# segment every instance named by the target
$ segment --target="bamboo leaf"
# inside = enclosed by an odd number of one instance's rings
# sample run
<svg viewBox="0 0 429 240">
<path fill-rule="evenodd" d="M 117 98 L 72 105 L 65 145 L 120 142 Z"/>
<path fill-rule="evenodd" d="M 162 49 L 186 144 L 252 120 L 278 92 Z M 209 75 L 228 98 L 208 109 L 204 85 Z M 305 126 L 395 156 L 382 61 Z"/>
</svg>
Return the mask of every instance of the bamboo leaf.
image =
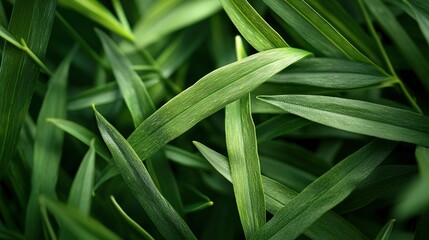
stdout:
<svg viewBox="0 0 429 240">
<path fill-rule="evenodd" d="M 299 117 L 295 115 L 287 114 L 282 114 L 284 115 L 279 115 L 272 118 L 258 125 L 256 128 L 258 142 L 261 143 L 283 135 L 284 134 L 300 128 L 309 125 L 311 122 L 303 118 Z"/>
<path fill-rule="evenodd" d="M 41 195 L 40 202 L 41 208 L 46 208 L 57 218 L 61 225 L 66 227 L 71 230 L 71 234 L 77 239 L 94 239 L 119 240 L 120 238 L 114 233 L 100 223 L 94 219 L 88 216 L 77 211 L 72 207 L 55 201 Z"/>
<path fill-rule="evenodd" d="M 282 48 L 261 52 L 216 70 L 203 77 L 199 81 L 165 104 L 147 119 L 132 133 L 128 139 L 129 142 L 139 156 L 143 159 L 147 158 L 162 147 L 168 142 L 177 137 L 203 119 L 215 112 L 229 103 L 243 96 L 251 91 L 267 79 L 291 64 L 310 54 L 301 50 L 289 48 Z"/>
<path fill-rule="evenodd" d="M 415 17 L 424 36 L 428 44 L 429 44 L 429 8 L 428 3 L 420 0 L 417 1 L 405 1 L 414 13 Z"/>
<path fill-rule="evenodd" d="M 416 45 L 405 30 L 397 20 L 393 14 L 384 3 L 380 0 L 364 0 L 365 4 L 372 13 L 373 17 L 374 17 L 383 29 L 389 36 L 395 44 L 406 60 L 414 70 L 427 90 L 429 90 L 429 82 L 427 79 L 429 72 L 429 62 L 425 58 L 422 53 L 422 52 Z"/>
<path fill-rule="evenodd" d="M 250 105 L 250 94 L 247 95 L 229 104 L 225 108 L 225 126 L 226 142 L 230 163 L 231 175 L 234 191 L 236 201 L 240 218 L 246 238 L 250 238 L 251 235 L 266 223 L 265 202 L 261 179 L 261 172 L 257 148 L 256 131 L 251 114 Z M 240 37 L 236 37 L 236 43 L 237 59 L 245 58 L 246 54 Z"/>
<path fill-rule="evenodd" d="M 323 16 L 324 14 L 317 11 L 318 10 L 315 5 L 316 1 L 306 0 L 301 1 L 289 0 L 265 0 L 263 1 L 287 23 L 312 45 L 320 51 L 326 56 L 333 57 L 347 58 L 359 61 L 373 64 L 372 60 L 371 60 L 354 46 L 344 33 L 342 33 L 340 28 L 336 27 L 335 23 L 341 23 L 341 20 L 335 19 L 335 15 L 329 13 L 332 19 L 327 19 Z"/>
<path fill-rule="evenodd" d="M 304 235 L 314 239 L 323 239 L 327 240 L 332 239 L 366 239 L 366 237 L 348 222 L 335 213 L 329 211 L 325 214 L 304 232 Z M 269 212 L 273 214 L 277 213 L 279 211 L 294 198 L 299 194 L 284 185 L 272 179 L 262 176 L 262 180 L 266 202 L 266 207 Z M 193 143 L 214 168 L 226 179 L 231 182 L 231 175 L 227 158 L 202 144 L 194 141 Z M 331 226 L 337 226 L 334 228 Z"/>
<path fill-rule="evenodd" d="M 125 182 L 131 190 L 131 191 L 137 199 L 139 203 L 148 215 L 159 231 L 166 239 L 195 239 L 194 235 L 181 217 L 161 194 L 156 187 L 145 167 L 133 149 L 117 130 L 99 113 L 94 108 L 99 128 L 104 140 L 112 154 L 115 164 L 122 176 Z"/>
<path fill-rule="evenodd" d="M 258 232 L 253 235 L 252 239 L 294 239 L 304 232 L 307 227 L 308 227 L 320 217 L 347 197 L 359 183 L 369 175 L 390 153 L 394 149 L 395 143 L 380 140 L 376 140 L 371 142 L 359 150 L 343 160 L 307 187 L 287 204 L 281 210 L 275 214 L 273 218 L 262 227 Z"/>
<path fill-rule="evenodd" d="M 0 127 L 0 158 L 0 178 L 7 172 L 8 166 L 11 158 L 15 150 L 17 141 L 28 110 L 34 87 L 39 75 L 39 68 L 36 63 L 31 60 L 29 56 L 25 53 L 8 43 L 7 42 L 3 50 L 0 75 Z M 55 1 L 49 0 L 37 0 L 29 2 L 22 0 L 17 0 L 14 5 L 12 15 L 8 29 L 8 32 L 17 39 L 23 38 L 26 42 L 29 48 L 33 50 L 34 54 L 40 58 L 44 57 L 46 49 L 49 39 L 54 15 Z M 46 14 L 40 14 L 32 9 L 39 9 L 40 12 L 46 12 Z"/>
<path fill-rule="evenodd" d="M 55 196 L 55 190 L 58 178 L 60 161 L 62 152 L 63 132 L 45 120 L 54 117 L 65 118 L 66 114 L 66 91 L 69 68 L 76 49 L 74 49 L 60 65 L 50 80 L 49 87 L 45 96 L 37 121 L 34 149 L 34 156 L 32 174 L 32 186 L 30 199 L 28 205 L 28 209 L 26 217 L 26 237 L 33 239 L 40 237 L 40 216 L 38 204 L 40 194 L 51 196 Z"/>
<path fill-rule="evenodd" d="M 429 146 L 428 140 L 429 138 L 429 118 L 420 114 L 405 110 L 367 102 L 340 98 L 323 96 L 299 95 L 282 95 L 280 96 L 271 96 L 259 97 L 259 99 L 274 105 L 286 111 L 324 125 L 352 132 L 381 138 L 390 140 L 407 142 Z"/>
<path fill-rule="evenodd" d="M 277 32 L 268 24 L 248 2 L 247 0 L 220 0 L 221 4 L 231 20 L 244 38 L 258 51 L 262 51 L 271 49 L 275 48 L 290 47 Z"/>
</svg>

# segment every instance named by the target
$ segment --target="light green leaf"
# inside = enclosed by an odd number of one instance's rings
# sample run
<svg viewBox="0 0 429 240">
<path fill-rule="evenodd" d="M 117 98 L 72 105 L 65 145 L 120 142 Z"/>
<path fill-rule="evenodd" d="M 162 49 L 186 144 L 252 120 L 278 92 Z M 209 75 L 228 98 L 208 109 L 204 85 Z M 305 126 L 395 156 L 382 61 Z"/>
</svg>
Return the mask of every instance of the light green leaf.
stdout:
<svg viewBox="0 0 429 240">
<path fill-rule="evenodd" d="M 259 143 L 261 143 L 283 135 L 287 133 L 308 125 L 312 123 L 306 119 L 299 117 L 295 115 L 287 114 L 283 114 L 274 117 L 260 124 L 256 127 L 257 139 Z"/>
<path fill-rule="evenodd" d="M 121 95 L 116 82 L 111 82 L 86 90 L 87 91 L 82 91 L 75 95 L 71 97 L 68 103 L 68 110 L 73 111 L 89 108 L 94 104 L 99 105 L 105 104 L 112 103 L 116 101 L 121 98 Z"/>
<path fill-rule="evenodd" d="M 304 232 L 308 227 L 324 214 L 347 197 L 359 183 L 369 175 L 389 154 L 394 149 L 395 143 L 379 140 L 374 140 L 362 148 L 343 160 L 307 187 L 287 204 L 251 238 L 256 239 L 294 239 Z"/>
<path fill-rule="evenodd" d="M 207 170 L 211 170 L 213 169 L 210 164 L 208 164 L 206 160 L 199 155 L 194 154 L 185 150 L 172 145 L 165 145 L 167 146 L 163 149 L 165 150 L 166 157 L 175 162 L 182 165 L 194 168 L 202 169 Z"/>
<path fill-rule="evenodd" d="M 387 6 L 380 0 L 364 0 L 365 4 L 372 13 L 372 15 L 377 21 L 383 29 L 389 36 L 395 44 L 406 60 L 409 64 L 414 70 L 427 90 L 429 89 L 429 81 L 427 77 L 429 74 L 429 64 L 422 52 L 416 45 L 405 30 L 397 20 L 393 14 Z"/>
<path fill-rule="evenodd" d="M 230 162 L 231 175 L 234 191 L 236 201 L 240 218 L 246 238 L 250 238 L 252 234 L 265 224 L 266 219 L 264 193 L 263 192 L 261 178 L 261 172 L 257 148 L 256 131 L 251 114 L 250 101 L 250 97 L 249 94 L 229 104 L 225 108 L 225 125 L 226 143 Z M 236 37 L 236 50 L 238 59 L 244 58 L 246 54 L 240 37 Z"/>
<path fill-rule="evenodd" d="M 379 233 L 375 239 L 376 240 L 388 240 L 390 239 L 390 235 L 393 229 L 394 223 L 397 221 L 394 219 L 392 219 L 381 229 Z"/>
<path fill-rule="evenodd" d="M 51 212 L 61 224 L 61 225 L 70 229 L 70 233 L 77 239 L 89 239 L 94 240 L 98 239 L 115 240 L 121 239 L 114 233 L 100 223 L 96 220 L 86 215 L 81 213 L 72 207 L 55 201 L 41 195 L 40 200 L 41 209 L 45 208 Z"/>
<path fill-rule="evenodd" d="M 338 215 L 332 212 L 328 211 L 304 232 L 304 235 L 314 239 L 334 240 L 335 239 L 339 240 L 344 239 L 366 239 L 366 237 L 348 222 Z M 274 214 L 281 210 L 285 205 L 298 195 L 298 193 L 276 181 L 262 175 L 262 180 L 266 202 L 266 208 L 270 213 Z M 202 144 L 197 142 L 193 142 L 194 144 L 203 155 L 221 175 L 231 182 L 231 175 L 227 158 L 224 156 L 214 151 Z M 331 226 L 337 226 L 334 228 Z"/>
<path fill-rule="evenodd" d="M 217 12 L 221 6 L 217 0 L 197 0 L 193 1 L 159 1 L 152 6 L 148 14 L 138 22 L 134 28 L 134 33 L 136 37 L 136 46 L 139 48 L 143 48 L 157 41 L 163 37 L 173 32 L 203 20 Z"/>
<path fill-rule="evenodd" d="M 429 146 L 429 118 L 417 113 L 405 110 L 367 102 L 326 96 L 296 95 L 280 95 L 278 96 L 267 96 L 259 97 L 259 99 L 274 105 L 286 111 L 318 123 L 347 131 L 395 141 L 401 141 Z"/>
<path fill-rule="evenodd" d="M 158 190 L 155 185 L 141 160 L 129 144 L 111 124 L 99 113 L 94 109 L 96 115 L 98 126 L 105 142 L 112 154 L 115 164 L 129 188 L 149 217 L 163 236 L 168 239 L 195 239 L 195 237 L 184 221 Z"/>
<path fill-rule="evenodd" d="M 32 186 L 30 199 L 28 205 L 28 209 L 26 217 L 26 238 L 35 239 L 41 236 L 40 216 L 38 203 L 40 193 L 49 196 L 55 196 L 55 190 L 58 178 L 61 155 L 62 154 L 63 132 L 45 120 L 53 117 L 62 118 L 66 118 L 66 93 L 69 68 L 76 49 L 75 48 L 59 66 L 50 80 L 49 87 L 47 91 L 37 120 L 32 175 Z"/>
<path fill-rule="evenodd" d="M 247 0 L 220 0 L 221 4 L 231 20 L 244 38 L 258 51 L 262 51 L 271 49 L 275 48 L 290 47 L 277 32 L 268 24 L 248 2 Z"/>
<path fill-rule="evenodd" d="M 135 38 L 133 34 L 126 26 L 122 25 L 110 11 L 102 4 L 97 1 L 99 0 L 59 0 L 58 2 L 60 6 L 70 8 L 87 17 L 110 30 L 124 37 L 129 40 L 133 41 Z"/>
<path fill-rule="evenodd" d="M 131 145 L 142 159 L 145 159 L 161 148 L 168 142 L 179 136 L 200 121 L 223 107 L 227 104 L 243 96 L 251 91 L 266 80 L 289 65 L 310 54 L 306 51 L 290 48 L 281 48 L 266 51 L 256 54 L 239 61 L 218 69 L 208 74 L 193 85 L 172 99 L 159 109 L 141 124 L 130 136 L 128 140 Z"/>
<path fill-rule="evenodd" d="M 335 17 L 338 16 L 328 12 L 322 13 L 320 11 L 326 11 L 321 4 L 316 5 L 317 1 L 307 0 L 296 1 L 294 0 L 264 0 L 265 3 L 296 31 L 312 45 L 325 55 L 331 57 L 347 58 L 368 63 L 374 63 L 368 57 L 359 50 L 356 47 L 349 39 L 347 35 L 354 34 L 354 33 L 350 31 L 345 33 L 340 30 L 348 29 L 345 27 L 338 27 L 335 25 L 343 22 Z M 359 34 L 353 38 L 359 39 Z M 330 16 L 326 19 L 324 15 Z M 318 7 L 323 7 L 320 9 L 316 8 Z"/>
<path fill-rule="evenodd" d="M 50 118 L 46 120 L 53 124 L 60 129 L 66 132 L 88 146 L 90 146 L 91 141 L 94 139 L 94 146 L 96 153 L 100 155 L 104 159 L 109 162 L 111 158 L 110 154 L 97 135 L 81 125 L 71 121 L 62 119 L 54 118 Z"/>
<path fill-rule="evenodd" d="M 7 173 L 8 166 L 15 151 L 17 141 L 28 110 L 33 92 L 40 70 L 36 63 L 31 60 L 28 55 L 7 42 L 2 53 L 0 77 L 0 179 Z M 8 30 L 9 33 L 16 38 L 24 38 L 29 48 L 33 50 L 34 54 L 40 58 L 44 56 L 48 44 L 54 16 L 55 1 L 35 0 L 29 2 L 25 0 L 16 0 L 13 9 Z M 39 14 L 44 11 L 47 14 Z M 40 12 L 33 10 L 37 8 Z"/>
</svg>

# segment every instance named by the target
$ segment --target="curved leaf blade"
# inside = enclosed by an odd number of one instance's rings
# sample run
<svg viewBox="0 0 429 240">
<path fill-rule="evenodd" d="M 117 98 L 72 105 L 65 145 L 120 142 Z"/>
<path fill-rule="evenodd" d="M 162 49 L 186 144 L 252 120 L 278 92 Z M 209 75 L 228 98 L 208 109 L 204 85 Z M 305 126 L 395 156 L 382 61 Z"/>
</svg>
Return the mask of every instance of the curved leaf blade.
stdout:
<svg viewBox="0 0 429 240">
<path fill-rule="evenodd" d="M 407 142 L 425 146 L 429 146 L 429 117 L 409 111 L 382 105 L 362 101 L 324 96 L 300 95 L 279 95 L 277 96 L 261 96 L 259 99 L 276 106 L 286 111 L 318 123 L 343 130 L 390 140 Z"/>
<path fill-rule="evenodd" d="M 128 140 L 133 147 L 140 158 L 145 159 L 161 148 L 168 142 L 177 137 L 208 116 L 217 111 L 229 103 L 243 96 L 251 91 L 275 74 L 291 64 L 311 54 L 302 50 L 290 48 L 279 48 L 258 53 L 239 61 L 218 69 L 208 74 L 193 85 L 172 99 L 159 109 L 142 123 L 130 136 Z"/>
<path fill-rule="evenodd" d="M 146 168 L 141 160 L 126 140 L 103 116 L 94 109 L 99 129 L 104 140 L 112 154 L 115 164 L 122 176 L 124 180 L 142 207 L 148 215 L 159 231 L 166 239 L 196 239 L 192 232 L 180 216 L 158 190 L 150 176 Z"/>
</svg>

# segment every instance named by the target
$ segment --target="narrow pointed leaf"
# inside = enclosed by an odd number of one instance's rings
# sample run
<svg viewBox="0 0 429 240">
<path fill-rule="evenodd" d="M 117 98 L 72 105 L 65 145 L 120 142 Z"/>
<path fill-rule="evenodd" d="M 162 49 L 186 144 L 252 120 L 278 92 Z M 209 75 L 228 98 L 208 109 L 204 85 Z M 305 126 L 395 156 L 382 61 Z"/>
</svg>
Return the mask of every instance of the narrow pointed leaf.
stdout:
<svg viewBox="0 0 429 240">
<path fill-rule="evenodd" d="M 274 117 L 258 125 L 256 128 L 258 142 L 261 143 L 283 135 L 284 134 L 300 128 L 309 125 L 311 122 L 306 119 L 299 117 L 295 115 L 287 114 L 283 114 Z"/>
<path fill-rule="evenodd" d="M 132 133 L 128 139 L 131 145 L 142 159 L 147 158 L 162 147 L 168 142 L 179 136 L 183 133 L 202 120 L 223 107 L 227 104 L 247 94 L 269 78 L 289 65 L 310 54 L 306 51 L 290 48 L 280 48 L 261 52 L 216 70 L 203 77 L 196 83 L 175 97 L 168 102 L 147 119 Z"/>
<path fill-rule="evenodd" d="M 268 24 L 248 2 L 247 0 L 220 0 L 221 4 L 231 20 L 244 38 L 253 46 L 256 50 L 261 51 L 277 48 L 287 47 L 289 46 L 277 32 Z"/>
<path fill-rule="evenodd" d="M 335 213 L 328 211 L 318 220 L 304 232 L 304 235 L 314 239 L 318 239 L 331 240 L 335 239 L 339 240 L 344 239 L 365 239 L 367 238 L 351 224 Z M 262 175 L 262 180 L 266 202 L 267 211 L 274 214 L 281 210 L 289 202 L 298 195 L 298 193 L 278 182 Z M 197 142 L 193 142 L 194 144 L 203 155 L 221 175 L 231 182 L 231 175 L 227 158 L 202 144 Z M 331 226 L 337 226 L 334 228 Z"/>
<path fill-rule="evenodd" d="M 42 208 L 46 208 L 52 215 L 56 217 L 61 224 L 61 225 L 66 227 L 70 229 L 75 239 L 94 239 L 119 240 L 120 238 L 114 233 L 100 223 L 96 220 L 88 216 L 81 213 L 72 207 L 58 202 L 47 198 L 43 196 L 40 199 L 40 204 Z"/>
<path fill-rule="evenodd" d="M 392 219 L 381 229 L 379 233 L 375 239 L 376 240 L 388 240 L 390 239 L 390 235 L 393 229 L 394 223 L 397 221 L 394 219 Z"/>
<path fill-rule="evenodd" d="M 115 164 L 122 176 L 124 180 L 142 207 L 163 236 L 167 239 L 196 239 L 192 232 L 181 217 L 161 194 L 156 187 L 144 165 L 132 148 L 117 130 L 99 113 L 95 110 L 98 126 L 105 142 L 112 154 Z"/>
<path fill-rule="evenodd" d="M 284 110 L 315 122 L 328 126 L 352 132 L 376 137 L 391 140 L 408 142 L 425 146 L 429 146 L 429 117 L 410 111 L 367 102 L 326 96 L 296 95 L 280 95 L 278 96 L 267 96 L 258 98 Z"/>
<path fill-rule="evenodd" d="M 26 236 L 33 239 L 39 237 L 41 232 L 40 217 L 38 204 L 38 200 L 40 193 L 49 196 L 54 196 L 57 182 L 62 151 L 63 136 L 63 132 L 48 122 L 47 119 L 53 117 L 62 118 L 66 118 L 66 91 L 69 67 L 74 55 L 74 50 L 59 66 L 50 80 L 49 87 L 44 99 L 42 106 L 37 119 L 32 176 L 32 187 L 31 196 L 28 205 L 28 209 L 26 217 Z"/>
<path fill-rule="evenodd" d="M 328 211 L 347 197 L 359 183 L 369 175 L 390 153 L 393 149 L 395 145 L 394 143 L 381 140 L 374 140 L 359 150 L 343 160 L 307 187 L 291 201 L 287 204 L 251 238 L 254 239 L 294 239 L 301 234 L 319 218 Z"/>
<path fill-rule="evenodd" d="M 27 113 L 33 92 L 40 70 L 37 64 L 25 53 L 7 42 L 2 53 L 0 77 L 0 179 L 6 172 L 10 161 L 15 150 L 19 135 Z M 8 32 L 17 39 L 24 39 L 28 46 L 39 58 L 43 58 L 48 44 L 54 16 L 55 1 L 51 0 L 35 0 L 29 2 L 25 0 L 17 0 L 13 7 L 13 11 L 8 29 Z M 44 11 L 47 14 L 39 14 Z M 38 12 L 33 10 L 38 8 Z"/>
</svg>

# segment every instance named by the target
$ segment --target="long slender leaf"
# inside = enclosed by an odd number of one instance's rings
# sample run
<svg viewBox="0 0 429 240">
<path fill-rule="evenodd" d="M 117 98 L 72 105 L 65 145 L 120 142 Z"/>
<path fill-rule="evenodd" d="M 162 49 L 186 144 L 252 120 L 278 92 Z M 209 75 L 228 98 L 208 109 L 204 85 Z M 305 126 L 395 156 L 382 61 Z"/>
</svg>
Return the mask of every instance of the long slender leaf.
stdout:
<svg viewBox="0 0 429 240">
<path fill-rule="evenodd" d="M 132 133 L 128 139 L 131 145 L 142 159 L 147 158 L 167 143 L 177 137 L 200 121 L 218 110 L 227 104 L 243 96 L 251 91 L 266 80 L 289 65 L 309 55 L 307 51 L 289 48 L 280 48 L 261 52 L 216 70 L 203 77 L 196 83 L 168 102 L 147 119 Z"/>
<path fill-rule="evenodd" d="M 283 95 L 281 96 L 270 96 L 260 97 L 259 99 L 272 104 L 286 111 L 324 125 L 348 131 L 377 137 L 390 140 L 407 142 L 429 146 L 429 117 L 406 110 L 360 101 L 333 97 L 304 95 Z"/>
<path fill-rule="evenodd" d="M 302 118 L 295 115 L 285 114 L 283 115 L 279 115 L 272 118 L 260 124 L 256 127 L 257 137 L 259 143 L 264 142 L 283 135 L 286 133 L 290 132 L 305 126 L 309 125 L 311 122 L 303 118 Z"/>
<path fill-rule="evenodd" d="M 98 30 L 98 35 L 102 42 L 104 50 L 110 63 L 121 92 L 133 119 L 135 128 L 155 111 L 155 107 L 147 90 L 144 84 L 135 71 L 132 70 L 132 65 L 112 40 L 105 34 Z M 182 205 L 177 185 L 175 179 L 168 162 L 162 152 L 158 152 L 152 156 L 152 159 L 147 159 L 147 164 L 149 172 L 160 190 L 175 208 L 181 213 Z"/>
<path fill-rule="evenodd" d="M 275 48 L 290 47 L 277 32 L 268 24 L 248 2 L 247 0 L 221 0 L 222 5 L 231 20 L 243 36 L 253 47 L 259 51 L 269 50 Z"/>
<path fill-rule="evenodd" d="M 376 240 L 388 240 L 390 239 L 390 235 L 392 231 L 393 227 L 393 226 L 396 221 L 395 219 L 392 219 L 381 229 L 379 233 L 375 239 Z"/>
<path fill-rule="evenodd" d="M 307 187 L 291 201 L 287 204 L 251 238 L 256 239 L 294 239 L 304 232 L 307 227 L 311 226 L 311 224 L 350 194 L 356 186 L 372 172 L 389 154 L 394 149 L 395 143 L 379 140 L 375 140 L 343 160 Z"/>
<path fill-rule="evenodd" d="M 261 178 L 261 172 L 257 148 L 256 131 L 251 114 L 250 105 L 250 94 L 247 95 L 229 104 L 225 107 L 225 123 L 226 143 L 230 162 L 231 176 L 239 214 L 246 238 L 250 238 L 252 234 L 265 224 L 266 219 L 264 193 L 263 192 Z M 240 59 L 246 56 L 241 38 L 237 37 L 236 40 L 237 58 Z"/>
<path fill-rule="evenodd" d="M 161 194 L 156 187 L 145 167 L 133 149 L 117 130 L 99 113 L 95 109 L 95 112 L 99 128 L 104 140 L 112 154 L 115 163 L 124 180 L 140 204 L 163 236 L 168 239 L 195 239 L 192 232 L 181 217 Z"/>
<path fill-rule="evenodd" d="M 40 193 L 49 196 L 55 196 L 55 190 L 58 178 L 60 161 L 62 152 L 63 132 L 45 120 L 48 118 L 56 117 L 61 118 L 65 118 L 66 114 L 66 88 L 67 84 L 69 67 L 74 55 L 73 51 L 61 64 L 55 72 L 50 81 L 49 87 L 44 99 L 37 121 L 34 151 L 34 156 L 32 174 L 32 188 L 26 218 L 26 237 L 33 239 L 40 237 L 40 223 L 38 202 Z"/>
<path fill-rule="evenodd" d="M 406 60 L 414 70 L 427 90 L 429 89 L 429 82 L 427 79 L 429 72 L 429 62 L 425 58 L 422 53 L 410 37 L 407 32 L 403 29 L 401 25 L 396 19 L 392 12 L 388 8 L 381 0 L 364 0 L 366 5 L 372 13 L 373 16 L 381 26 L 386 33 L 387 33 L 398 48 Z"/>
<path fill-rule="evenodd" d="M 114 233 L 100 223 L 94 219 L 88 216 L 81 213 L 72 207 L 58 202 L 50 199 L 42 195 L 40 198 L 40 202 L 41 208 L 45 208 L 49 210 L 58 220 L 61 224 L 71 230 L 71 232 L 76 239 L 94 239 L 119 240 L 120 238 Z"/>
<path fill-rule="evenodd" d="M 39 75 L 39 68 L 36 63 L 31 60 L 27 54 L 6 42 L 2 56 L 1 63 L 0 78 L 0 127 L 0 158 L 0 178 L 6 173 L 9 163 L 14 152 L 17 141 L 28 110 L 34 87 Z M 24 0 L 17 0 L 14 5 L 13 12 L 8 29 L 9 33 L 19 39 L 23 38 L 31 50 L 40 58 L 44 56 L 50 35 L 54 15 L 55 1 L 51 0 L 37 0 L 29 2 Z M 46 12 L 46 14 L 42 14 L 32 9 L 39 9 L 40 12 Z"/>
<path fill-rule="evenodd" d="M 366 237 L 348 222 L 335 213 L 329 211 L 325 214 L 304 232 L 305 235 L 311 238 L 318 239 L 339 239 L 366 239 Z M 262 181 L 264 188 L 264 192 L 266 199 L 266 206 L 268 211 L 273 214 L 277 213 L 279 211 L 295 197 L 299 194 L 278 182 L 264 176 L 262 176 Z M 221 175 L 231 182 L 231 175 L 227 158 L 224 156 L 214 151 L 202 144 L 197 142 L 193 142 L 194 144 L 203 155 Z M 331 226 L 337 226 L 334 228 Z"/>
</svg>

